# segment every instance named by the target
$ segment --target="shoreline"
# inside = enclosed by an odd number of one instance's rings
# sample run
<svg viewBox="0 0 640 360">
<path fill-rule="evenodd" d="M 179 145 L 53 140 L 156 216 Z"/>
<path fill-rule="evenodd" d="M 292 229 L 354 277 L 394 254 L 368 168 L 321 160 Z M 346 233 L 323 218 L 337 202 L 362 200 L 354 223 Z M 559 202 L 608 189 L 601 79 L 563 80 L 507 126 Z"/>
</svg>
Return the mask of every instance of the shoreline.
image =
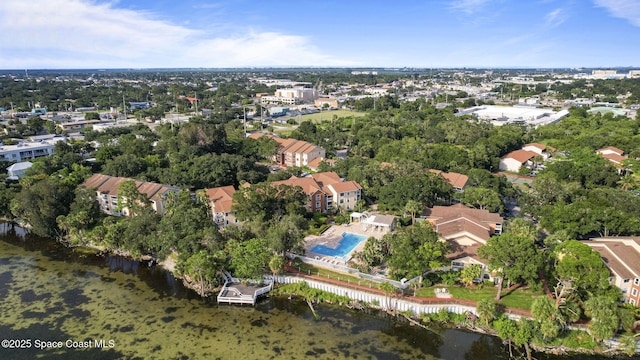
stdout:
<svg viewBox="0 0 640 360">
<path fill-rule="evenodd" d="M 72 246 L 67 243 L 52 238 L 48 238 L 68 248 L 83 248 L 92 250 L 97 255 L 108 255 L 121 257 L 129 260 L 140 261 L 154 261 L 164 270 L 172 274 L 176 279 L 180 279 L 185 287 L 193 291 L 204 299 L 209 297 L 219 291 L 220 287 L 214 288 L 207 286 L 206 290 L 204 295 L 200 294 L 200 286 L 197 282 L 193 281 L 186 275 L 178 276 L 176 272 L 176 262 L 173 254 L 169 255 L 166 259 L 160 262 L 156 259 L 149 255 L 145 255 L 138 257 L 132 256 L 129 251 L 118 249 L 108 249 L 104 247 L 92 244 L 85 244 Z M 583 348 L 569 348 L 563 345 L 557 346 L 530 344 L 536 352 L 555 355 L 579 354 L 605 356 L 610 359 L 615 356 L 626 355 L 622 350 L 616 349 L 608 349 L 608 352 L 592 350 Z M 363 304 L 353 300 L 349 302 L 334 303 L 330 301 L 325 301 L 331 304 L 349 307 L 353 302 L 357 303 L 356 309 L 363 307 L 379 311 L 384 311 L 394 317 L 396 321 L 402 318 L 406 321 L 412 322 L 411 319 L 419 323 L 415 326 L 425 326 L 420 317 L 407 316 L 399 311 L 394 311 L 390 312 L 380 307 L 373 304 Z M 445 323 L 439 322 L 439 326 L 446 328 L 453 328 L 462 329 L 470 332 L 497 337 L 494 330 L 467 326 L 462 327 L 458 326 L 454 323 Z M 304 298 L 306 294 L 295 292 L 291 292 L 292 295 L 300 296 Z M 21 226 L 16 224 L 16 226 L 25 229 Z M 506 344 L 507 340 L 501 340 Z M 318 299 L 313 301 L 322 301 Z"/>
</svg>

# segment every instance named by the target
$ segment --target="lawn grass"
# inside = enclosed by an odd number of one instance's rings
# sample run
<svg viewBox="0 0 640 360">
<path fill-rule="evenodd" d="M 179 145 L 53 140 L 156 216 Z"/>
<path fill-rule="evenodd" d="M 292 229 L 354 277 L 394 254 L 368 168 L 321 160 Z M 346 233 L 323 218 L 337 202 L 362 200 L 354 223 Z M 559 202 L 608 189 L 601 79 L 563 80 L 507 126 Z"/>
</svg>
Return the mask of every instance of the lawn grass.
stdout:
<svg viewBox="0 0 640 360">
<path fill-rule="evenodd" d="M 329 111 L 323 111 L 318 113 L 302 115 L 300 119 L 295 118 L 297 122 L 300 123 L 304 121 L 311 121 L 317 124 L 318 123 L 332 120 L 334 117 L 339 118 L 352 116 L 355 117 L 361 117 L 367 114 L 363 112 L 352 111 L 348 110 L 331 110 Z"/>
<path fill-rule="evenodd" d="M 291 129 L 287 129 L 277 128 L 279 129 L 275 129 L 274 132 L 275 133 L 281 136 L 285 136 L 286 137 L 291 136 L 291 133 L 294 131 Z"/>
<path fill-rule="evenodd" d="M 498 290 L 494 287 L 475 288 L 470 288 L 459 286 L 445 286 L 439 285 L 420 289 L 416 292 L 418 297 L 425 297 L 432 298 L 436 296 L 434 290 L 437 286 L 439 288 L 446 287 L 454 298 L 475 301 L 479 301 L 486 298 L 494 299 Z M 533 300 L 540 296 L 544 296 L 543 291 L 534 291 L 527 289 L 518 288 L 513 290 L 503 290 L 502 294 L 502 298 L 498 303 L 506 307 L 526 310 L 530 310 Z"/>
</svg>

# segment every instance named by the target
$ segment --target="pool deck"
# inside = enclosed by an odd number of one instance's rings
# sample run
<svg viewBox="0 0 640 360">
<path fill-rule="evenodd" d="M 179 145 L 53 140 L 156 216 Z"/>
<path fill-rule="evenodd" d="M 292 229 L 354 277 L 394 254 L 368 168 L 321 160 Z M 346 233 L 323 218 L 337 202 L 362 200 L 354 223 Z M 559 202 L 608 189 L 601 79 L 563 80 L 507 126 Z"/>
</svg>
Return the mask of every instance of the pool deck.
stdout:
<svg viewBox="0 0 640 360">
<path fill-rule="evenodd" d="M 342 234 L 346 232 L 354 234 L 366 236 L 367 238 L 371 237 L 380 238 L 387 233 L 384 231 L 377 231 L 364 228 L 362 224 L 356 223 L 352 223 L 347 225 L 332 225 L 329 229 L 319 236 L 311 235 L 305 237 L 305 243 L 304 247 L 306 252 L 306 256 L 334 264 L 344 265 L 345 261 L 341 257 L 331 256 L 315 253 L 311 251 L 316 245 L 322 245 L 334 249 L 338 247 L 340 242 L 342 239 Z M 352 251 L 345 255 L 346 259 L 352 257 L 354 253 L 362 251 L 365 245 L 366 241 L 361 241 Z"/>
</svg>

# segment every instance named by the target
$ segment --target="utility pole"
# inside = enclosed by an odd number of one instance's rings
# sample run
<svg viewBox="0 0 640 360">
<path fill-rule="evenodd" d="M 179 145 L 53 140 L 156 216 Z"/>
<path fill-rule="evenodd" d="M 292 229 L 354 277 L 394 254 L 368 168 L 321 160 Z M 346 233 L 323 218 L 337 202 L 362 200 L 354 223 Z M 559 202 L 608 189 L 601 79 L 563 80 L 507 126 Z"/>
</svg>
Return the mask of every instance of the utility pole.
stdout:
<svg viewBox="0 0 640 360">
<path fill-rule="evenodd" d="M 125 101 L 125 97 L 123 93 L 123 106 L 124 118 L 126 121 L 127 117 L 126 108 Z"/>
<path fill-rule="evenodd" d="M 246 119 L 246 107 L 243 106 L 243 116 L 244 132 L 244 138 L 248 137 L 247 136 Z"/>
</svg>

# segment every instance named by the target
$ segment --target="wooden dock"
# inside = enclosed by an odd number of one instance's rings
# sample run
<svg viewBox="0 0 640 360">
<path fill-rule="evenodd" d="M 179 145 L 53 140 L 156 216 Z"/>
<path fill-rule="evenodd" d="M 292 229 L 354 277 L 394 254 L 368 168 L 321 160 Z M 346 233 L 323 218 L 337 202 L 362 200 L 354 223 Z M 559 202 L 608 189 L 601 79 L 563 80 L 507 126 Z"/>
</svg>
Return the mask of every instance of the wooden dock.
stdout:
<svg viewBox="0 0 640 360">
<path fill-rule="evenodd" d="M 224 274 L 225 281 L 224 285 L 217 297 L 218 303 L 237 304 L 249 304 L 254 305 L 258 297 L 269 292 L 273 287 L 273 280 L 264 280 L 259 283 L 243 281 L 233 277 L 228 274 Z"/>
</svg>

